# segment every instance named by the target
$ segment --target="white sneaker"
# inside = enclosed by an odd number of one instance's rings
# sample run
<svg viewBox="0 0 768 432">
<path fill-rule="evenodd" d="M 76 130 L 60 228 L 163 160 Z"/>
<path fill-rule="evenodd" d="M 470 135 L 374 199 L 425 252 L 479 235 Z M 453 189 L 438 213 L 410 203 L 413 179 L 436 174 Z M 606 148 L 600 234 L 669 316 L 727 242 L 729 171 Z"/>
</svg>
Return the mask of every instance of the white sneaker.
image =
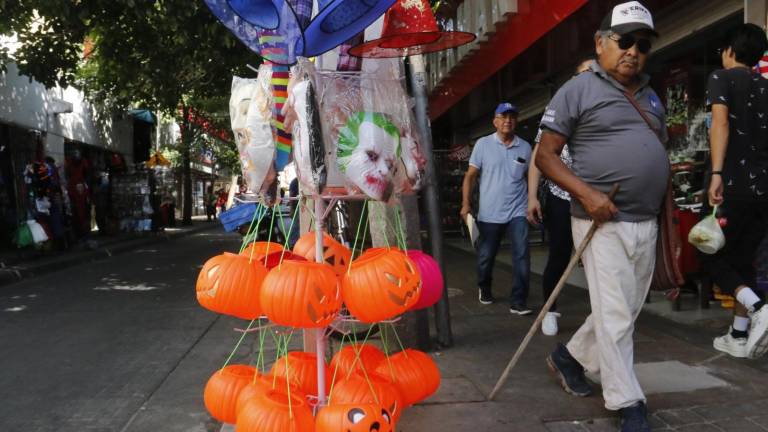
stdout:
<svg viewBox="0 0 768 432">
<path fill-rule="evenodd" d="M 557 319 L 562 315 L 557 312 L 547 312 L 542 322 L 542 334 L 549 336 L 553 336 L 557 335 L 558 331 L 558 326 Z"/>
<path fill-rule="evenodd" d="M 750 326 L 749 335 L 747 343 L 747 353 L 749 358 L 753 359 L 758 358 L 765 354 L 768 349 L 768 307 L 763 306 L 761 309 L 754 313 L 750 313 Z"/>
<path fill-rule="evenodd" d="M 724 352 L 736 358 L 747 358 L 747 338 L 734 338 L 731 334 L 732 328 L 729 328 L 728 333 L 720 337 L 716 337 L 713 342 L 713 347 L 719 351 Z"/>
</svg>

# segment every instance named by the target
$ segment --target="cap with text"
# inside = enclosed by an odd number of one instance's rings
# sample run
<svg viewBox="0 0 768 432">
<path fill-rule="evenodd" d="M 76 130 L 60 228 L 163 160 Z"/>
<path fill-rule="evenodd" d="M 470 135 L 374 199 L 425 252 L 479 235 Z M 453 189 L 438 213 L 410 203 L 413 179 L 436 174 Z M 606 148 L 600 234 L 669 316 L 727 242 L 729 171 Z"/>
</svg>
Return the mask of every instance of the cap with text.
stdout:
<svg viewBox="0 0 768 432">
<path fill-rule="evenodd" d="M 650 11 L 638 1 L 630 1 L 615 6 L 606 16 L 603 20 L 600 27 L 600 31 L 610 31 L 622 35 L 636 31 L 644 30 L 648 31 L 657 36 L 659 35 L 655 30 L 652 16 Z"/>
<path fill-rule="evenodd" d="M 498 105 L 495 111 L 495 115 L 500 115 L 508 113 L 512 113 L 516 114 L 519 112 L 517 107 L 509 102 L 505 102 Z"/>
</svg>

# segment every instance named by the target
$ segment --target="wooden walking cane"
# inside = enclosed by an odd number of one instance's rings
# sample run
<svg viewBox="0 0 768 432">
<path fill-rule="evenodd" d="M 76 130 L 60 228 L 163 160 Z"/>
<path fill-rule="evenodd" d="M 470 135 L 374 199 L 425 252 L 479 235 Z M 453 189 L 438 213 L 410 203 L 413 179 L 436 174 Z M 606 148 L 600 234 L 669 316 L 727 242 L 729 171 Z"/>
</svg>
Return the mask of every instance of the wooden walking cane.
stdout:
<svg viewBox="0 0 768 432">
<path fill-rule="evenodd" d="M 520 345 L 512 358 L 509 362 L 488 398 L 492 401 L 508 378 L 509 374 L 516 364 L 529 343 L 531 339 L 538 329 L 544 317 L 549 311 L 552 305 L 558 297 L 573 269 L 578 262 L 586 247 L 591 240 L 599 225 L 595 222 L 593 222 L 585 237 L 580 244 L 571 259 L 568 265 L 555 288 Z M 613 200 L 619 188 L 619 184 L 617 182 L 608 195 L 609 199 Z"/>
</svg>

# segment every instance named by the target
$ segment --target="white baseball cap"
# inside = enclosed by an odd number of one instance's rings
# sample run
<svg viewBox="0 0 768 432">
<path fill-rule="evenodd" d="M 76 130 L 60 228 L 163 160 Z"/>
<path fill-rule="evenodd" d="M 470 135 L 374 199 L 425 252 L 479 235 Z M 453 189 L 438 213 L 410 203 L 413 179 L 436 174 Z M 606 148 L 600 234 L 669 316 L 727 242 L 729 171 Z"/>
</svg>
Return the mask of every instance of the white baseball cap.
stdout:
<svg viewBox="0 0 768 432">
<path fill-rule="evenodd" d="M 611 31 L 621 35 L 640 30 L 646 30 L 658 37 L 658 33 L 654 29 L 653 19 L 649 10 L 638 1 L 630 1 L 615 6 L 606 16 L 603 20 L 600 27 L 600 31 Z"/>
</svg>

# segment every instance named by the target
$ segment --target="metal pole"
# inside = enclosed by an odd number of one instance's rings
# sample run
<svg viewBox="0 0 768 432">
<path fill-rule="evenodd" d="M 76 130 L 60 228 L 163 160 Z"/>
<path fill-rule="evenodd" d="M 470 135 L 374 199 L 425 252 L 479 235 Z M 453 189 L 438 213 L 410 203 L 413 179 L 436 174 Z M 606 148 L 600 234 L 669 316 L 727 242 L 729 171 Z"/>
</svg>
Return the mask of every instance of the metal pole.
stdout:
<svg viewBox="0 0 768 432">
<path fill-rule="evenodd" d="M 443 254 L 443 235 L 441 227 L 441 216 L 436 171 L 434 162 L 432 137 L 428 114 L 428 103 L 426 87 L 426 77 L 424 61 L 422 54 L 409 57 L 411 86 L 415 102 L 415 114 L 421 137 L 423 154 L 426 160 L 426 181 L 422 192 L 426 202 L 432 256 L 438 263 L 445 276 L 446 270 Z M 446 287 L 444 287 L 443 296 L 435 306 L 435 316 L 438 344 L 444 347 L 450 347 L 453 343 L 449 301 Z"/>
<path fill-rule="evenodd" d="M 325 392 L 326 384 L 326 368 L 325 361 L 326 341 L 324 336 L 325 332 L 325 328 L 315 329 L 316 354 L 317 362 L 318 402 L 318 407 L 323 407 L 326 403 L 326 396 Z M 319 197 L 315 199 L 315 226 L 316 242 L 315 249 L 317 263 L 324 263 L 324 256 L 323 237 L 324 227 L 325 201 Z"/>
</svg>

